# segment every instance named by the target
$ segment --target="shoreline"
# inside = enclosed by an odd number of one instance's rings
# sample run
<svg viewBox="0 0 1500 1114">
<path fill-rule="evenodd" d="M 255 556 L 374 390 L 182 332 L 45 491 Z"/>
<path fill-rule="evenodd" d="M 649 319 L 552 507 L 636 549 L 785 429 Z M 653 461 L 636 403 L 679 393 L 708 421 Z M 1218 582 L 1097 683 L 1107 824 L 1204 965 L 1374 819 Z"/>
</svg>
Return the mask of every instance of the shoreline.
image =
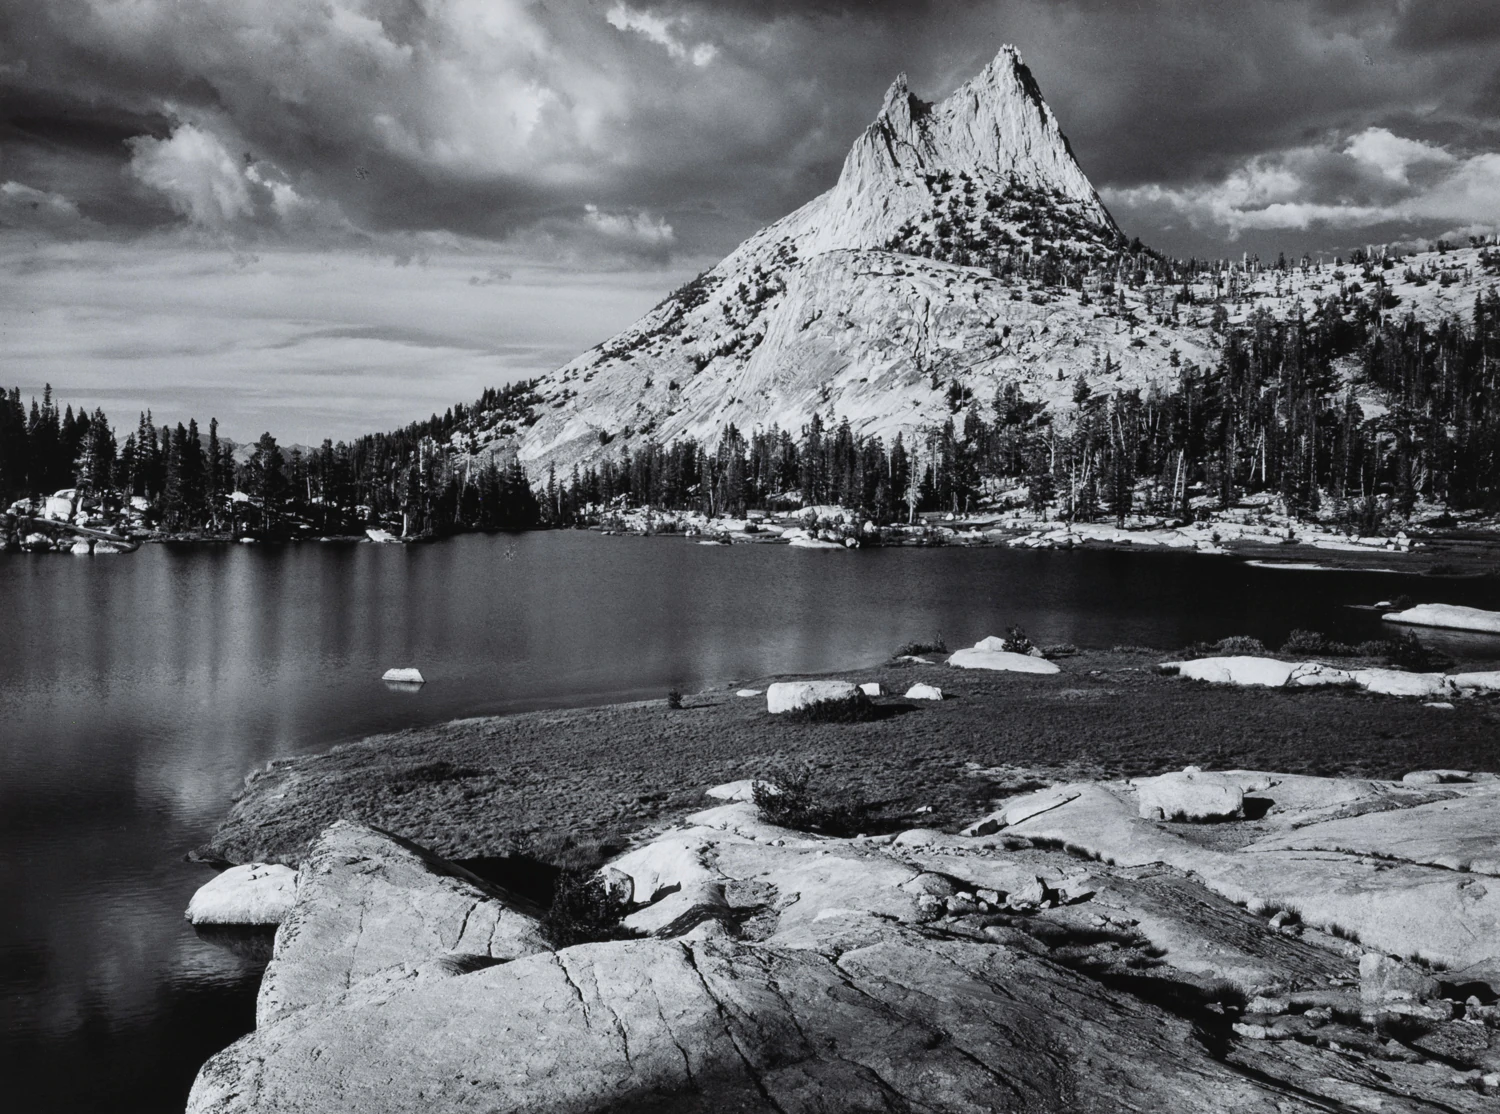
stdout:
<svg viewBox="0 0 1500 1114">
<path fill-rule="evenodd" d="M 111 554 L 126 555 L 146 545 L 202 546 L 253 545 L 428 545 L 471 535 L 515 534 L 571 529 L 611 536 L 674 538 L 701 545 L 776 545 L 832 550 L 867 548 L 1000 548 L 1062 550 L 1085 549 L 1139 553 L 1169 553 L 1232 558 L 1257 567 L 1325 571 L 1373 572 L 1447 579 L 1475 579 L 1500 576 L 1500 531 L 1441 531 L 1415 534 L 1409 539 L 1370 538 L 1358 543 L 1324 530 L 1291 540 L 1274 534 L 1217 538 L 1201 545 L 1183 543 L 1174 532 L 1146 526 L 1118 528 L 1102 523 L 1045 522 L 997 525 L 965 522 L 883 527 L 873 534 L 847 528 L 833 530 L 799 527 L 805 519 L 783 517 L 752 533 L 728 528 L 744 521 L 704 519 L 679 526 L 683 519 L 644 528 L 623 528 L 602 524 L 461 531 L 440 536 L 372 538 L 369 534 L 298 536 L 267 538 L 231 535 L 136 533 L 115 537 L 96 531 L 92 535 L 121 548 Z M 54 540 L 45 548 L 23 542 L 0 547 L 0 554 L 52 553 L 74 555 L 69 542 Z M 797 542 L 782 535 L 800 531 Z M 1213 531 L 1217 523 L 1198 528 Z"/>
<path fill-rule="evenodd" d="M 1121 647 L 1059 657 L 1057 675 L 994 673 L 893 661 L 868 669 L 829 673 L 824 678 L 876 683 L 898 695 L 917 682 L 938 684 L 948 698 L 937 704 L 882 697 L 882 718 L 862 723 L 803 723 L 767 714 L 764 697 L 736 697 L 741 681 L 685 697 L 678 711 L 662 699 L 466 719 L 375 736 L 317 754 L 279 759 L 253 772 L 211 839 L 189 857 L 213 863 L 297 862 L 318 832 L 342 818 L 394 832 L 451 859 L 512 859 L 591 870 L 642 830 L 702 807 L 702 788 L 803 764 L 840 793 L 871 805 L 882 820 L 948 828 L 1043 776 L 1057 780 L 1140 776 L 1193 766 L 1395 778 L 1418 768 L 1494 769 L 1494 739 L 1500 731 L 1500 701 L 1479 696 L 1442 711 L 1411 701 L 1334 689 L 1290 691 L 1209 686 L 1162 675 L 1155 667 L 1168 653 Z M 747 683 L 762 689 L 771 677 Z"/>
</svg>

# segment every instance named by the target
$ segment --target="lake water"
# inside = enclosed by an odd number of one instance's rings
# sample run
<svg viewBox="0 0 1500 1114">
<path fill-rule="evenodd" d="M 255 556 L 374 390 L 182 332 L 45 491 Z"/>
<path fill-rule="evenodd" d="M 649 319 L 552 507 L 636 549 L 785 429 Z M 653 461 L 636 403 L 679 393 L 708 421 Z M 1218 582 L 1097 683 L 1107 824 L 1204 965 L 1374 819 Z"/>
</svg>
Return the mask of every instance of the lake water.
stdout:
<svg viewBox="0 0 1500 1114">
<path fill-rule="evenodd" d="M 50 555 L 0 556 L 0 1082 L 6 1111 L 179 1111 L 198 1065 L 251 1026 L 259 959 L 199 937 L 181 918 L 189 896 L 211 873 L 181 858 L 211 833 L 246 774 L 275 756 L 312 751 L 381 731 L 486 713 L 661 695 L 776 672 L 814 672 L 876 664 L 900 643 L 941 633 L 953 647 L 1020 624 L 1040 643 L 1178 645 L 1246 633 L 1274 643 L 1299 626 L 1354 640 L 1381 633 L 1377 616 L 1345 607 L 1407 593 L 1417 600 L 1500 608 L 1500 584 L 1389 575 L 1264 569 L 1231 559 L 1168 553 L 1015 551 L 1006 549 L 874 549 L 834 552 L 557 532 L 463 537 L 432 546 L 148 546 L 133 555 L 88 559 Z M 378 677 L 395 665 L 418 665 L 430 682 L 418 693 L 390 691 Z M 1500 652 L 1494 640 L 1446 638 L 1450 652 L 1487 656 Z"/>
</svg>

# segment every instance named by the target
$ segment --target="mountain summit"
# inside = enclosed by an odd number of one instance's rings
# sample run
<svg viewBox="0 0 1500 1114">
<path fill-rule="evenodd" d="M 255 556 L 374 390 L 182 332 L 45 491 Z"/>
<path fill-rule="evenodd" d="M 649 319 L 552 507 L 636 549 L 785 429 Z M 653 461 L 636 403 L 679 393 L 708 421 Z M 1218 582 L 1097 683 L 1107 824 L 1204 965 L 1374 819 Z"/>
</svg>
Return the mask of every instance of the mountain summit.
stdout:
<svg viewBox="0 0 1500 1114">
<path fill-rule="evenodd" d="M 852 147 L 835 188 L 812 203 L 819 227 L 813 239 L 819 250 L 883 247 L 907 221 L 918 221 L 931 212 L 938 198 L 934 190 L 942 175 L 967 175 L 978 187 L 1003 190 L 1016 184 L 1077 206 L 1083 217 L 1114 234 L 1119 231 L 1074 157 L 1071 148 L 1032 75 L 1013 46 L 1006 46 L 984 70 L 935 107 L 912 94 L 903 73 L 888 90 L 881 113 Z"/>
<path fill-rule="evenodd" d="M 1050 306 L 1052 295 L 1020 293 L 1040 285 L 1083 293 L 1084 278 L 1114 266 L 1125 240 L 1087 178 L 1019 53 L 1008 45 L 983 71 L 936 106 L 923 101 L 898 76 L 874 121 L 853 144 L 834 188 L 749 238 L 721 263 L 671 295 L 636 324 L 536 383 L 531 399 L 476 416 L 463 441 L 491 449 L 513 444 L 532 475 L 588 464 L 622 449 L 691 437 L 712 444 L 728 425 L 798 430 L 816 414 L 867 435 L 915 434 L 955 415 L 955 399 L 988 398 L 1008 382 L 1040 395 L 1057 394 L 1109 349 L 1108 367 L 1139 382 L 1161 357 L 1134 357 L 1114 321 L 1097 325 L 1095 313 Z M 1182 356 L 1199 354 L 1187 341 Z"/>
</svg>

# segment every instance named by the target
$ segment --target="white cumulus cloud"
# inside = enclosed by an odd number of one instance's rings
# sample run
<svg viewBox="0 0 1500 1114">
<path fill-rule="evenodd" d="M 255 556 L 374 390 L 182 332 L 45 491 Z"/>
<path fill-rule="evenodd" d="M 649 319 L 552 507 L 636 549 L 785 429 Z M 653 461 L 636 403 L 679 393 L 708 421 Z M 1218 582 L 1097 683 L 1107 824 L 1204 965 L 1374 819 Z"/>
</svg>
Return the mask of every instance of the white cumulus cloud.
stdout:
<svg viewBox="0 0 1500 1114">
<path fill-rule="evenodd" d="M 1404 225 L 1416 236 L 1440 226 L 1469 233 L 1500 231 L 1500 153 L 1458 154 L 1437 144 L 1398 135 L 1384 127 L 1371 127 L 1341 140 L 1299 147 L 1251 158 L 1216 182 L 1185 187 L 1144 186 L 1114 192 L 1111 199 L 1125 208 L 1178 215 L 1196 228 L 1221 229 L 1234 238 L 1250 230 L 1362 229 L 1380 225 Z"/>
<path fill-rule="evenodd" d="M 657 247 L 671 244 L 675 238 L 674 228 L 662 218 L 642 211 L 620 213 L 604 211 L 591 204 L 585 207 L 585 222 L 591 228 L 606 237 L 617 240 L 628 241 L 647 247 Z"/>
<path fill-rule="evenodd" d="M 252 217 L 257 209 L 251 186 L 255 185 L 246 173 L 246 169 L 214 134 L 191 124 L 177 126 L 168 138 L 136 137 L 128 141 L 132 150 L 131 173 L 143 183 L 161 192 L 175 209 L 194 223 L 204 227 L 221 228 Z"/>
<path fill-rule="evenodd" d="M 670 20 L 650 11 L 634 9 L 622 2 L 616 2 L 604 16 L 610 24 L 620 30 L 634 32 L 665 48 L 672 57 L 690 60 L 695 66 L 702 67 L 712 62 L 718 53 L 717 47 L 710 43 L 704 42 L 688 45 L 677 31 L 680 20 Z"/>
</svg>

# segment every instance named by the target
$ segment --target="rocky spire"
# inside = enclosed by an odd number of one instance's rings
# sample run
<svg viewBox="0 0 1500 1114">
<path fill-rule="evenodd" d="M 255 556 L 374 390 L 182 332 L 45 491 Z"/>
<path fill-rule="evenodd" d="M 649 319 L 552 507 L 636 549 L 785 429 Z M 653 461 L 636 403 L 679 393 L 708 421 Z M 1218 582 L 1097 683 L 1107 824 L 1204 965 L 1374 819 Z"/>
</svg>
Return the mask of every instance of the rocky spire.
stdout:
<svg viewBox="0 0 1500 1114">
<path fill-rule="evenodd" d="M 1002 188 L 1012 181 L 1056 194 L 1081 206 L 1086 216 L 1113 232 L 1115 224 L 1074 157 L 1062 130 L 1015 47 L 1006 45 L 985 69 L 934 107 L 912 95 L 905 74 L 899 75 L 887 92 L 880 113 L 850 150 L 837 185 L 824 199 L 815 250 L 881 246 L 902 223 L 924 211 L 931 201 L 923 176 L 944 172 L 968 174 L 989 188 Z"/>
</svg>

